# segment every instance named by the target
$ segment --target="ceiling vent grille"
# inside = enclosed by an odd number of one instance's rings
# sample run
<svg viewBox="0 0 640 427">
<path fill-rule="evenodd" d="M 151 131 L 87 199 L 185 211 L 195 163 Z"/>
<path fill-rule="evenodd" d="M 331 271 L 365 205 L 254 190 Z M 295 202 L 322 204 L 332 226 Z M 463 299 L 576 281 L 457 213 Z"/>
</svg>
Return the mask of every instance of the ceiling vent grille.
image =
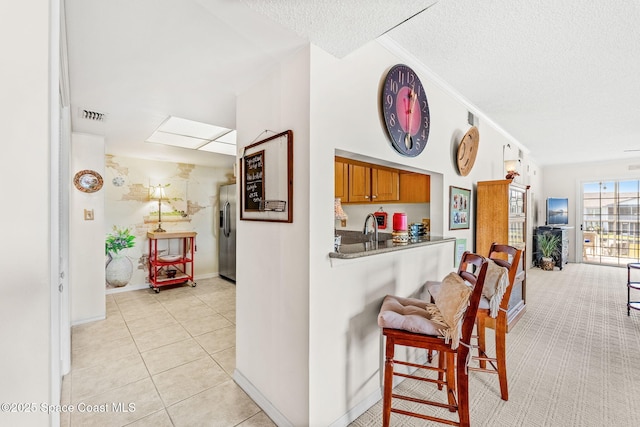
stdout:
<svg viewBox="0 0 640 427">
<path fill-rule="evenodd" d="M 98 112 L 85 109 L 80 109 L 80 118 L 89 120 L 94 121 L 102 122 L 106 120 L 106 115 L 107 114 Z"/>
</svg>

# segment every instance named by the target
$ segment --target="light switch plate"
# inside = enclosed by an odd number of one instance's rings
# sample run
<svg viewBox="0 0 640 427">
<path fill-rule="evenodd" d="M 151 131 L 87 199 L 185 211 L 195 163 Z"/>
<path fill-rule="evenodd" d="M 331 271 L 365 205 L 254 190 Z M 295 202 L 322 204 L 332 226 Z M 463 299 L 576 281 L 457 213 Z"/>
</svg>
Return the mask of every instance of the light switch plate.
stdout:
<svg viewBox="0 0 640 427">
<path fill-rule="evenodd" d="M 94 210 L 92 209 L 84 209 L 84 220 L 86 221 L 90 220 L 94 220 Z"/>
</svg>

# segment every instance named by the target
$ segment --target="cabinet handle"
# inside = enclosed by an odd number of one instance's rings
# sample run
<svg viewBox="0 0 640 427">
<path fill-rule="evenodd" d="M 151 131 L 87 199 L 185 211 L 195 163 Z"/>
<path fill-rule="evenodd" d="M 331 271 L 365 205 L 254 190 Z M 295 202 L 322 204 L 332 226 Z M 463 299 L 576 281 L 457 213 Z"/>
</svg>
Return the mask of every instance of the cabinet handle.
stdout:
<svg viewBox="0 0 640 427">
<path fill-rule="evenodd" d="M 373 195 L 372 198 L 373 199 L 377 198 L 377 196 L 375 195 Z"/>
<path fill-rule="evenodd" d="M 367 195 L 365 195 L 365 199 L 369 199 L 369 196 Z"/>
</svg>

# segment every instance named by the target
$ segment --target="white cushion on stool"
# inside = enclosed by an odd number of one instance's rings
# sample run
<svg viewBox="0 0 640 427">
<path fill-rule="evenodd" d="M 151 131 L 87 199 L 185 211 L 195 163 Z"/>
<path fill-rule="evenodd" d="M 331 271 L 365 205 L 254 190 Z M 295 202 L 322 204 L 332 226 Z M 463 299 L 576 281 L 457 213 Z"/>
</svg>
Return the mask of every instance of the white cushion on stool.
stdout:
<svg viewBox="0 0 640 427">
<path fill-rule="evenodd" d="M 440 323 L 436 323 L 431 320 L 431 315 L 427 312 L 426 307 L 427 303 L 423 300 L 412 298 L 405 298 L 388 295 L 384 300 L 378 316 L 378 326 L 385 328 L 400 329 L 427 335 L 439 335 L 439 331 L 444 326 Z"/>
</svg>

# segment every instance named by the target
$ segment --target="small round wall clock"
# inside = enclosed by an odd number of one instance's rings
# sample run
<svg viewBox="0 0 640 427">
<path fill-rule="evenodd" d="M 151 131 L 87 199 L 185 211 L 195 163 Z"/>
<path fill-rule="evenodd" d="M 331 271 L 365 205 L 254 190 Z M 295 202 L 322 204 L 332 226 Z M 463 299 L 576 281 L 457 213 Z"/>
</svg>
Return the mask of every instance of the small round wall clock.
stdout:
<svg viewBox="0 0 640 427">
<path fill-rule="evenodd" d="M 457 150 L 457 165 L 460 175 L 465 176 L 469 174 L 474 164 L 477 155 L 479 143 L 479 132 L 476 126 L 472 126 L 467 132 L 462 139 Z"/>
<path fill-rule="evenodd" d="M 381 110 L 387 133 L 395 150 L 402 155 L 412 157 L 419 155 L 426 148 L 430 126 L 430 117 L 427 97 L 423 87 L 416 73 L 409 67 L 403 64 L 399 64 L 392 67 L 385 77 L 381 95 Z"/>
</svg>

